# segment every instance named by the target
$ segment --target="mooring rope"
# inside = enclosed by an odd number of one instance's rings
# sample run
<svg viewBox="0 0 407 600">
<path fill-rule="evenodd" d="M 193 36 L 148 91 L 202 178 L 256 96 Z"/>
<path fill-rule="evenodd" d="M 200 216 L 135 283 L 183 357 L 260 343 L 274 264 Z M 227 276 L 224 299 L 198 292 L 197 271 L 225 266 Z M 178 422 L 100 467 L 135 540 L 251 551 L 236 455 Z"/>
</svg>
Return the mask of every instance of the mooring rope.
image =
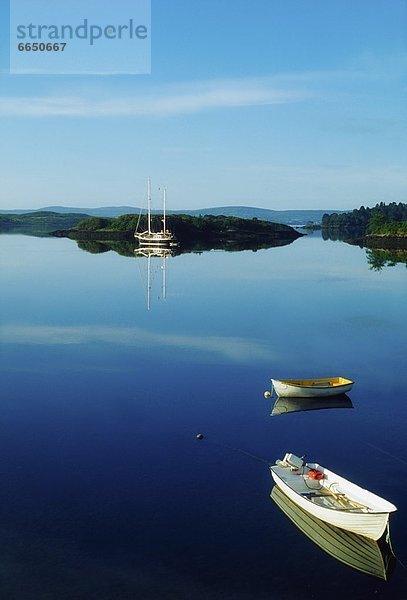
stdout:
<svg viewBox="0 0 407 600">
<path fill-rule="evenodd" d="M 261 462 L 270 466 L 274 463 L 264 458 L 251 453 L 243 449 L 231 446 L 214 441 L 208 439 L 206 443 L 220 448 L 238 452 L 256 461 Z M 204 439 L 203 437 L 198 439 Z"/>
</svg>

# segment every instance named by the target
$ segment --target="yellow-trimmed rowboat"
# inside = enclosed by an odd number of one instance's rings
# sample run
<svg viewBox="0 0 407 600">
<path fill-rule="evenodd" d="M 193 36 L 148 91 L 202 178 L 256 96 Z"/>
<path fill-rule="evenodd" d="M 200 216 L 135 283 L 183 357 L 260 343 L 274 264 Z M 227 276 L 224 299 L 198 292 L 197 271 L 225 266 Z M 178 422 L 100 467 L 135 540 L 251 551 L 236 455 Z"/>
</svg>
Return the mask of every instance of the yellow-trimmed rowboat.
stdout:
<svg viewBox="0 0 407 600">
<path fill-rule="evenodd" d="M 321 397 L 332 396 L 345 393 L 351 390 L 354 382 L 343 377 L 330 377 L 332 378 L 311 379 L 293 380 L 295 379 L 283 380 L 271 379 L 272 384 L 278 396 L 283 397 Z"/>
</svg>

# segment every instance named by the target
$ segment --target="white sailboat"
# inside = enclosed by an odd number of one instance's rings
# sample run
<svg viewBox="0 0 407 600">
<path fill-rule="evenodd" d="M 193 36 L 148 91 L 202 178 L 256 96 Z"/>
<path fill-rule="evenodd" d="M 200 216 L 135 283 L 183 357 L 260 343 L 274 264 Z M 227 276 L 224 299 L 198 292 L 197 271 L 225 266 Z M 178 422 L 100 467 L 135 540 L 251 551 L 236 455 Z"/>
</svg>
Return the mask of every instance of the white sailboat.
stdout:
<svg viewBox="0 0 407 600">
<path fill-rule="evenodd" d="M 277 460 L 275 465 L 270 467 L 272 477 L 277 485 L 292 501 L 309 513 L 325 522 L 335 526 L 375 540 L 379 539 L 383 534 L 388 524 L 390 513 L 397 510 L 396 506 L 384 499 L 364 489 L 316 463 L 304 463 L 303 460 L 292 454 L 286 454 L 283 460 Z"/>
<path fill-rule="evenodd" d="M 151 221 L 151 182 L 150 177 L 148 177 L 147 192 L 147 231 L 141 232 L 135 231 L 134 236 L 138 241 L 140 246 L 157 247 L 176 246 L 177 242 L 175 236 L 167 229 L 166 216 L 166 188 L 163 188 L 163 210 L 162 229 L 159 231 L 153 231 Z"/>
</svg>

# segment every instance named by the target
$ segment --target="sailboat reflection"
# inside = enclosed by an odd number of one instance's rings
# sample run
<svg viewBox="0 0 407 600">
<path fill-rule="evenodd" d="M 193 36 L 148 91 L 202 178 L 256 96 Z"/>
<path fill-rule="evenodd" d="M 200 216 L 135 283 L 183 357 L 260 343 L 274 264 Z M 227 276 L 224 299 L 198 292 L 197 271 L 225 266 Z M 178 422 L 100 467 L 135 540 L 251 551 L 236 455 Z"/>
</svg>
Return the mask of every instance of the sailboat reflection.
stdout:
<svg viewBox="0 0 407 600">
<path fill-rule="evenodd" d="M 167 288 L 166 279 L 166 261 L 168 257 L 173 255 L 174 253 L 171 248 L 159 247 L 151 247 L 143 246 L 134 250 L 135 256 L 147 257 L 147 309 L 150 310 L 151 306 L 151 291 L 152 287 L 151 266 L 151 260 L 157 258 L 162 258 L 162 263 L 161 267 L 162 273 L 162 299 L 166 301 L 166 292 Z"/>
<path fill-rule="evenodd" d="M 315 410 L 337 408 L 354 408 L 351 399 L 345 394 L 337 395 L 337 396 L 313 398 L 305 398 L 277 397 L 277 398 L 272 408 L 271 416 L 276 416 L 294 412 L 298 412 L 310 410 Z"/>
<path fill-rule="evenodd" d="M 302 509 L 284 494 L 276 485 L 272 490 L 270 496 L 287 517 L 310 539 L 325 552 L 339 561 L 352 568 L 384 580 L 389 580 L 396 566 L 396 559 L 391 544 L 389 530 L 377 541 L 356 534 L 331 525 L 318 519 Z"/>
</svg>

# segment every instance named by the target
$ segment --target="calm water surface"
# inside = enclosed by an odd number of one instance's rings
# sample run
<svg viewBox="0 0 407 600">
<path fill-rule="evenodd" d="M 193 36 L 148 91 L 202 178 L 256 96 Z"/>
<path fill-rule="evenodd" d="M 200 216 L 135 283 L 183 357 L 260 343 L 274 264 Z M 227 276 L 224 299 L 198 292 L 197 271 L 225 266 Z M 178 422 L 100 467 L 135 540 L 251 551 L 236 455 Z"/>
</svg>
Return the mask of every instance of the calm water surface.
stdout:
<svg viewBox="0 0 407 600">
<path fill-rule="evenodd" d="M 364 250 L 338 242 L 325 242 L 319 237 L 305 237 L 286 247 L 250 252 L 211 252 L 170 257 L 165 263 L 166 299 L 162 295 L 162 259 L 151 260 L 151 309 L 147 311 L 147 259 L 83 252 L 71 240 L 2 235 L 1 240 L 1 275 L 0 532 L 0 597 L 8 599 L 174 599 L 289 600 L 318 598 L 321 590 L 329 599 L 407 599 L 407 572 L 400 563 L 387 583 L 346 567 L 314 546 L 287 518 L 270 498 L 272 482 L 267 465 L 249 454 L 273 461 L 289 451 L 318 461 L 395 503 L 400 508 L 391 523 L 392 543 L 398 559 L 407 564 L 405 334 L 406 269 L 402 264 L 376 272 L 369 269 Z M 351 396 L 354 408 L 313 411 L 271 417 L 272 402 L 262 397 L 271 377 L 317 376 L 342 374 L 357 381 Z M 204 441 L 196 441 L 197 432 L 205 435 Z"/>
</svg>

